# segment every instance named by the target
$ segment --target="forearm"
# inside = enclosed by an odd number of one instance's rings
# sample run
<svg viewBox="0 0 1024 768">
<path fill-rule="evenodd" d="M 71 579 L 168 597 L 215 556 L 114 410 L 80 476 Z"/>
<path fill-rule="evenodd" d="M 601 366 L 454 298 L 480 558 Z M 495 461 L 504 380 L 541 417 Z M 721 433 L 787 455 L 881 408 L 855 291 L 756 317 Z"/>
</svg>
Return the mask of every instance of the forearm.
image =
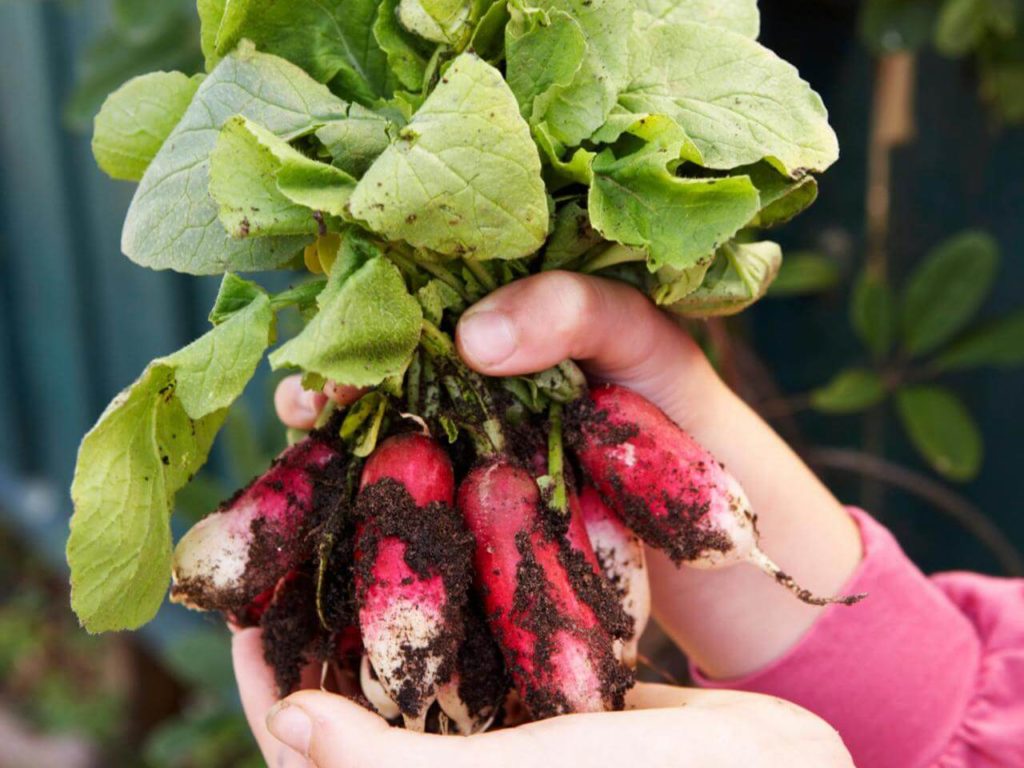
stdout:
<svg viewBox="0 0 1024 768">
<path fill-rule="evenodd" d="M 706 385 L 698 411 L 688 402 L 668 396 L 662 405 L 669 416 L 683 423 L 740 480 L 752 502 L 763 547 L 768 555 L 805 587 L 818 594 L 837 594 L 862 559 L 859 531 L 847 512 L 788 446 L 750 408 L 720 383 Z M 669 634 L 709 676 L 730 677 L 746 674 L 783 655 L 800 639 L 824 609 L 806 605 L 752 567 L 743 565 L 714 572 L 675 567 L 662 553 L 650 551 L 650 559 L 655 616 Z"/>
</svg>

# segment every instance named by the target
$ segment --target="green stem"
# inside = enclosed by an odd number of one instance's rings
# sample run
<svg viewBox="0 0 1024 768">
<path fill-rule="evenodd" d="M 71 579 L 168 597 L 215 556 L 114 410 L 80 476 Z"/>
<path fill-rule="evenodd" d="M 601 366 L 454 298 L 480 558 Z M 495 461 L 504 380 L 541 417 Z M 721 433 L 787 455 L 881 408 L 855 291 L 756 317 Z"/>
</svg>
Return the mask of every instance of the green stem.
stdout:
<svg viewBox="0 0 1024 768">
<path fill-rule="evenodd" d="M 468 304 L 473 303 L 474 298 L 468 291 L 464 282 L 459 279 L 448 270 L 436 262 L 425 260 L 416 262 L 425 270 L 435 277 L 439 279 L 458 293 L 461 298 Z"/>
<path fill-rule="evenodd" d="M 565 476 L 564 461 L 563 422 L 563 405 L 552 402 L 549 413 L 548 456 L 548 474 L 554 481 L 549 503 L 552 510 L 561 515 L 568 515 L 568 493 Z"/>
<path fill-rule="evenodd" d="M 272 310 L 276 311 L 292 306 L 305 304 L 315 300 L 326 285 L 327 281 L 322 278 L 304 283 L 272 296 L 270 302 Z"/>
<path fill-rule="evenodd" d="M 621 264 L 635 262 L 643 262 L 647 259 L 645 252 L 641 249 L 619 244 L 614 244 L 594 256 L 587 259 L 580 267 L 581 272 L 591 274 L 607 268 Z"/>
<path fill-rule="evenodd" d="M 502 424 L 486 381 L 478 374 L 467 367 L 458 356 L 454 343 L 445 333 L 428 321 L 424 319 L 421 343 L 428 354 L 445 364 L 451 371 L 443 379 L 462 426 L 474 436 L 478 449 L 481 453 L 490 455 L 504 452 L 505 440 Z M 471 414 L 467 411 L 475 403 L 478 413 Z"/>
<path fill-rule="evenodd" d="M 324 427 L 330 420 L 333 415 L 338 409 L 337 403 L 333 399 L 329 399 L 315 421 L 314 428 L 319 429 Z"/>
<path fill-rule="evenodd" d="M 422 356 L 418 349 L 413 356 L 408 369 L 406 377 L 406 402 L 408 406 L 413 413 L 421 414 L 423 410 L 423 403 L 421 402 L 423 375 Z"/>
<path fill-rule="evenodd" d="M 474 258 L 466 257 L 464 262 L 469 270 L 490 293 L 497 289 L 498 285 L 494 278 L 483 264 Z"/>
<path fill-rule="evenodd" d="M 422 329 L 421 344 L 431 356 L 460 363 L 455 346 L 450 337 L 429 321 L 423 320 Z"/>
</svg>

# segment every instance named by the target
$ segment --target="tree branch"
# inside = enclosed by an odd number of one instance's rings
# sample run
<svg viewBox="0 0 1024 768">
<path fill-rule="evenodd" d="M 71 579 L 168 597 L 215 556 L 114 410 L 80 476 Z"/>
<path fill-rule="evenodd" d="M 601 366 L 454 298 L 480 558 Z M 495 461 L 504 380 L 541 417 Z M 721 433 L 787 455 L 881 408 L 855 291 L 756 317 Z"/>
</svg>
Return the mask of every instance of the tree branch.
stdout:
<svg viewBox="0 0 1024 768">
<path fill-rule="evenodd" d="M 990 551 L 1007 576 L 1024 576 L 1024 555 L 1010 542 L 1008 538 L 987 516 L 968 500 L 931 478 L 881 458 L 853 450 L 826 448 L 810 450 L 804 458 L 813 466 L 852 473 L 871 478 L 914 495 L 929 502 L 968 531 Z"/>
</svg>

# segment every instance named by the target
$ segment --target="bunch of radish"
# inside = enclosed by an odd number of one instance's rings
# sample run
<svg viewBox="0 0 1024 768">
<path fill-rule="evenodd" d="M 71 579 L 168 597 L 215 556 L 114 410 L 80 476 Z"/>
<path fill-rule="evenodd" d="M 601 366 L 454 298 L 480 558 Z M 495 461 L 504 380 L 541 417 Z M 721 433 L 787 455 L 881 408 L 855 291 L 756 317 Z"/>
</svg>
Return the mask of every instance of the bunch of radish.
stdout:
<svg viewBox="0 0 1024 768">
<path fill-rule="evenodd" d="M 234 623 L 263 625 L 266 657 L 275 666 L 282 694 L 297 683 L 302 667 L 312 664 L 357 681 L 366 704 L 409 729 L 472 734 L 494 726 L 570 713 L 621 709 L 638 659 L 637 642 L 648 620 L 650 603 L 643 544 L 663 550 L 678 563 L 708 569 L 746 562 L 761 568 L 807 603 L 849 602 L 857 598 L 818 598 L 800 588 L 758 549 L 754 513 L 739 483 L 702 447 L 645 399 L 621 386 L 605 385 L 551 400 L 547 411 L 533 416 L 508 395 L 501 383 L 469 372 L 440 346 L 434 363 L 451 385 L 427 416 L 396 412 L 389 431 L 364 461 L 346 444 L 343 413 L 287 450 L 261 478 L 194 527 L 176 547 L 172 598 L 191 607 L 224 611 Z"/>
<path fill-rule="evenodd" d="M 89 632 L 136 629 L 158 614 L 173 574 L 172 599 L 195 609 L 222 611 L 237 626 L 261 626 L 266 656 L 284 693 L 319 669 L 324 686 L 353 691 L 388 719 L 419 730 L 468 734 L 529 719 L 622 707 L 650 609 L 643 546 L 660 548 L 679 564 L 710 568 L 751 562 L 807 602 L 828 603 L 800 588 L 758 549 L 754 513 L 740 486 L 717 461 L 650 404 L 620 387 L 588 385 L 571 361 L 534 376 L 488 379 L 469 371 L 456 356 L 452 336 L 462 314 L 498 288 L 530 275 L 559 270 L 619 279 L 679 317 L 704 318 L 738 313 L 765 295 L 782 266 L 782 249 L 762 234 L 804 211 L 817 197 L 817 179 L 839 156 L 823 102 L 796 70 L 758 42 L 759 12 L 753 0 L 368 0 L 198 2 L 205 72 L 149 72 L 112 92 L 95 120 L 94 155 L 109 176 L 139 184 L 126 217 L 120 246 L 128 259 L 148 268 L 222 277 L 207 333 L 179 351 L 157 358 L 111 403 L 82 441 L 71 491 L 75 509 L 67 548 L 73 609 Z M 330 381 L 365 393 L 350 408 L 326 411 L 315 430 L 296 438 L 268 471 L 172 545 L 172 517 L 179 493 L 206 464 L 218 432 L 266 354 L 273 370 L 300 371 L 306 389 L 321 392 Z M 286 269 L 288 286 L 260 275 Z"/>
</svg>

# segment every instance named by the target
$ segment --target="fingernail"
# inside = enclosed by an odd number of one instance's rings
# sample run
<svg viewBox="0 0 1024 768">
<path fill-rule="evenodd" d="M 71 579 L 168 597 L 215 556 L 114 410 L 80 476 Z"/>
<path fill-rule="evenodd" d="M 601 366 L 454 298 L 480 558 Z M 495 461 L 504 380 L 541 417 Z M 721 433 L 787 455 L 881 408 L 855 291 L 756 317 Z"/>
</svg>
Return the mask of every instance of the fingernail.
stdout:
<svg viewBox="0 0 1024 768">
<path fill-rule="evenodd" d="M 478 311 L 463 317 L 459 325 L 459 338 L 464 353 L 478 363 L 484 365 L 495 365 L 505 361 L 516 351 L 517 345 L 514 327 L 508 317 L 503 313 L 491 311 Z"/>
<path fill-rule="evenodd" d="M 267 715 L 267 727 L 271 734 L 280 741 L 303 756 L 309 756 L 312 733 L 312 723 L 308 715 L 299 707 L 290 704 L 286 701 L 282 701 L 273 707 Z"/>
</svg>

